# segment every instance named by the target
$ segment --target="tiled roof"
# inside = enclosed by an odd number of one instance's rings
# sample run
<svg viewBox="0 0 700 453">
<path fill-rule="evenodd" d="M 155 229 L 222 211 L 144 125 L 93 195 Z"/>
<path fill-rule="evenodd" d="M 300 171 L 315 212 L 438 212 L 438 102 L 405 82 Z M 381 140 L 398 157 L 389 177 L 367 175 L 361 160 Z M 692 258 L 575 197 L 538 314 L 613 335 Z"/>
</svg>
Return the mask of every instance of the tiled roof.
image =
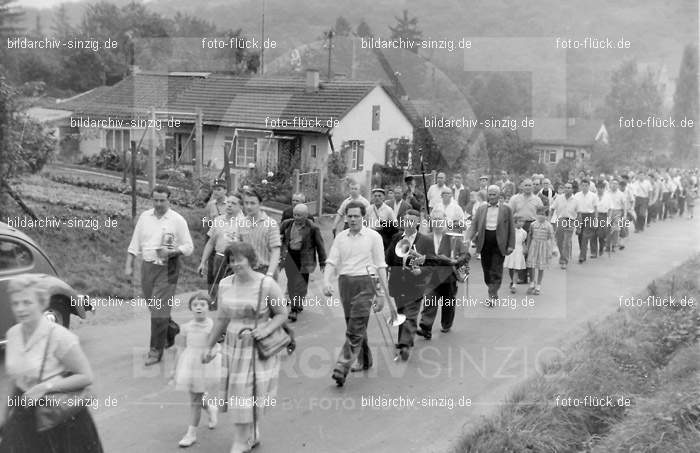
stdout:
<svg viewBox="0 0 700 453">
<path fill-rule="evenodd" d="M 213 74 L 206 77 L 147 74 L 135 74 L 125 79 L 112 87 L 84 100 L 77 98 L 60 104 L 60 109 L 73 111 L 75 115 L 98 117 L 110 116 L 117 117 L 145 116 L 152 106 L 159 111 L 194 113 L 198 107 L 202 109 L 204 124 L 225 125 L 247 128 L 324 132 L 328 130 L 329 119 L 339 120 L 374 88 L 380 85 L 376 82 L 341 80 L 320 83 L 319 89 L 314 92 L 306 92 L 306 79 L 302 77 L 241 77 Z M 295 116 L 315 121 L 313 127 L 294 125 Z M 271 119 L 288 122 L 286 127 L 271 127 Z M 192 122 L 192 116 L 174 116 L 186 122 Z"/>
<path fill-rule="evenodd" d="M 327 120 L 339 120 L 374 88 L 379 84 L 375 82 L 340 80 L 320 83 L 320 88 L 315 92 L 305 92 L 306 78 L 276 77 L 266 78 L 213 75 L 208 78 L 196 81 L 189 89 L 182 93 L 172 105 L 173 109 L 179 111 L 193 111 L 197 106 L 203 109 L 203 120 L 205 124 L 233 125 L 241 127 L 324 132 L 328 130 Z M 321 126 L 307 127 L 293 125 L 294 116 L 320 120 Z M 287 121 L 287 127 L 271 127 L 269 122 L 273 120 Z"/>
<path fill-rule="evenodd" d="M 593 146 L 596 141 L 596 137 L 603 123 L 601 119 L 588 119 L 576 118 L 572 125 L 566 118 L 548 119 L 540 119 L 534 118 L 535 127 L 531 129 L 525 128 L 519 128 L 518 133 L 523 140 L 529 141 L 535 144 L 540 144 L 574 146 Z"/>
<path fill-rule="evenodd" d="M 123 118 L 146 115 L 151 107 L 157 110 L 169 110 L 169 106 L 173 103 L 178 94 L 187 89 L 198 76 L 170 76 L 166 74 L 156 74 L 140 73 L 128 77 L 111 87 L 102 87 L 93 94 L 89 92 L 82 96 L 77 96 L 56 105 L 65 110 L 71 110 L 75 117 L 79 115 L 97 117 L 109 116 Z"/>
</svg>

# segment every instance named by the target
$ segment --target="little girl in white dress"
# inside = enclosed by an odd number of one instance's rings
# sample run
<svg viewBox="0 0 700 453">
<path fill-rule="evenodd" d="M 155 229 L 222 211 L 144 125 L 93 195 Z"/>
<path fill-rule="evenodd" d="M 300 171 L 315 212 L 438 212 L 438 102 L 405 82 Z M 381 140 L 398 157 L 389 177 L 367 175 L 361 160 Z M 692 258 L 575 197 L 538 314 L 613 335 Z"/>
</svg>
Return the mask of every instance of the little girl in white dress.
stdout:
<svg viewBox="0 0 700 453">
<path fill-rule="evenodd" d="M 209 419 L 208 427 L 212 429 L 217 425 L 218 406 L 207 401 L 207 393 L 218 386 L 221 373 L 221 361 L 220 356 L 206 364 L 202 363 L 202 354 L 208 350 L 206 346 L 208 337 L 213 327 L 213 321 L 207 316 L 212 300 L 206 292 L 202 291 L 191 296 L 188 305 L 193 315 L 193 319 L 182 325 L 177 339 L 178 347 L 178 356 L 174 374 L 173 381 L 177 390 L 188 391 L 190 395 L 191 421 L 186 434 L 179 443 L 179 447 L 188 447 L 196 442 L 196 430 L 200 421 L 202 407 L 206 409 Z M 183 351 L 182 345 L 182 336 L 186 343 Z"/>
<path fill-rule="evenodd" d="M 515 244 L 514 249 L 511 254 L 506 256 L 504 262 L 504 268 L 507 268 L 509 272 L 510 282 L 510 293 L 515 294 L 516 290 L 513 279 L 515 270 L 521 270 L 527 268 L 524 253 L 524 245 L 527 239 L 527 233 L 523 228 L 524 223 L 522 217 L 517 216 L 514 218 L 515 228 Z"/>
</svg>

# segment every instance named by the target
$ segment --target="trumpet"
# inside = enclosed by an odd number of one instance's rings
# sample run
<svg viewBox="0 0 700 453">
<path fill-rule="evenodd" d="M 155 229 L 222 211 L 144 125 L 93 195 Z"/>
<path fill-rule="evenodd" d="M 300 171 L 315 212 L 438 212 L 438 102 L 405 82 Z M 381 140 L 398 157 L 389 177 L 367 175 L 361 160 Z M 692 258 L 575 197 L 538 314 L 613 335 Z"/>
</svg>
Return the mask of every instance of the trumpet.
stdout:
<svg viewBox="0 0 700 453">
<path fill-rule="evenodd" d="M 400 326 L 406 319 L 406 315 L 399 314 L 395 305 L 389 294 L 388 288 L 383 284 L 377 273 L 377 267 L 368 263 L 366 266 L 367 275 L 372 279 L 372 285 L 374 293 L 372 304 L 379 329 L 386 347 L 392 352 L 394 351 L 394 344 L 391 340 L 392 337 L 391 326 Z M 388 304 L 391 317 L 388 320 L 382 311 L 383 321 L 380 319 L 376 309 L 376 299 L 382 294 L 386 296 L 387 306 Z M 399 360 L 399 355 L 395 353 L 394 361 Z"/>
<path fill-rule="evenodd" d="M 407 263 L 414 275 L 420 275 L 422 272 L 419 266 L 425 262 L 425 255 L 422 255 L 417 252 L 415 245 L 411 245 L 410 241 L 404 238 L 397 243 L 394 251 L 397 257 L 401 258 L 408 257 Z"/>
</svg>

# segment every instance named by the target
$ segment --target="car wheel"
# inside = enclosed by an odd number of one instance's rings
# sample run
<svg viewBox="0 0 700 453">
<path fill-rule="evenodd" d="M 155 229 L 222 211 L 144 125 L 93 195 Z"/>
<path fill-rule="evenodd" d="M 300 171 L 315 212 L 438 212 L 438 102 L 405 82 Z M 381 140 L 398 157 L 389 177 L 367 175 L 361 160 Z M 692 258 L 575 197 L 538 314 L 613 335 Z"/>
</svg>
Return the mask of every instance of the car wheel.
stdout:
<svg viewBox="0 0 700 453">
<path fill-rule="evenodd" d="M 53 303 L 48 309 L 44 311 L 44 316 L 51 322 L 59 324 L 67 328 L 69 327 L 70 319 L 69 313 L 67 311 L 61 304 Z"/>
</svg>

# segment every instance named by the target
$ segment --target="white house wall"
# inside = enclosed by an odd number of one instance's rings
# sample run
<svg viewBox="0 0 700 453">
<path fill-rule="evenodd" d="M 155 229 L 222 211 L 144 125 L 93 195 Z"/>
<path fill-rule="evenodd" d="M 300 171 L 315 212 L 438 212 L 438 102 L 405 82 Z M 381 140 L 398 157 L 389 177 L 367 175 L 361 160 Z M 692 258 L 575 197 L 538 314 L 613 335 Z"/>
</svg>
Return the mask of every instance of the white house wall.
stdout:
<svg viewBox="0 0 700 453">
<path fill-rule="evenodd" d="M 334 148 L 338 152 L 342 147 L 343 142 L 350 140 L 364 140 L 364 165 L 362 171 L 348 172 L 348 176 L 353 177 L 366 187 L 369 182 L 368 173 L 375 163 L 385 164 L 385 146 L 388 140 L 394 138 L 407 138 L 413 141 L 413 127 L 409 121 L 388 95 L 381 87 L 377 86 L 354 107 L 339 123 L 332 131 L 332 137 Z M 380 115 L 379 130 L 372 131 L 372 105 L 380 105 Z"/>
</svg>

